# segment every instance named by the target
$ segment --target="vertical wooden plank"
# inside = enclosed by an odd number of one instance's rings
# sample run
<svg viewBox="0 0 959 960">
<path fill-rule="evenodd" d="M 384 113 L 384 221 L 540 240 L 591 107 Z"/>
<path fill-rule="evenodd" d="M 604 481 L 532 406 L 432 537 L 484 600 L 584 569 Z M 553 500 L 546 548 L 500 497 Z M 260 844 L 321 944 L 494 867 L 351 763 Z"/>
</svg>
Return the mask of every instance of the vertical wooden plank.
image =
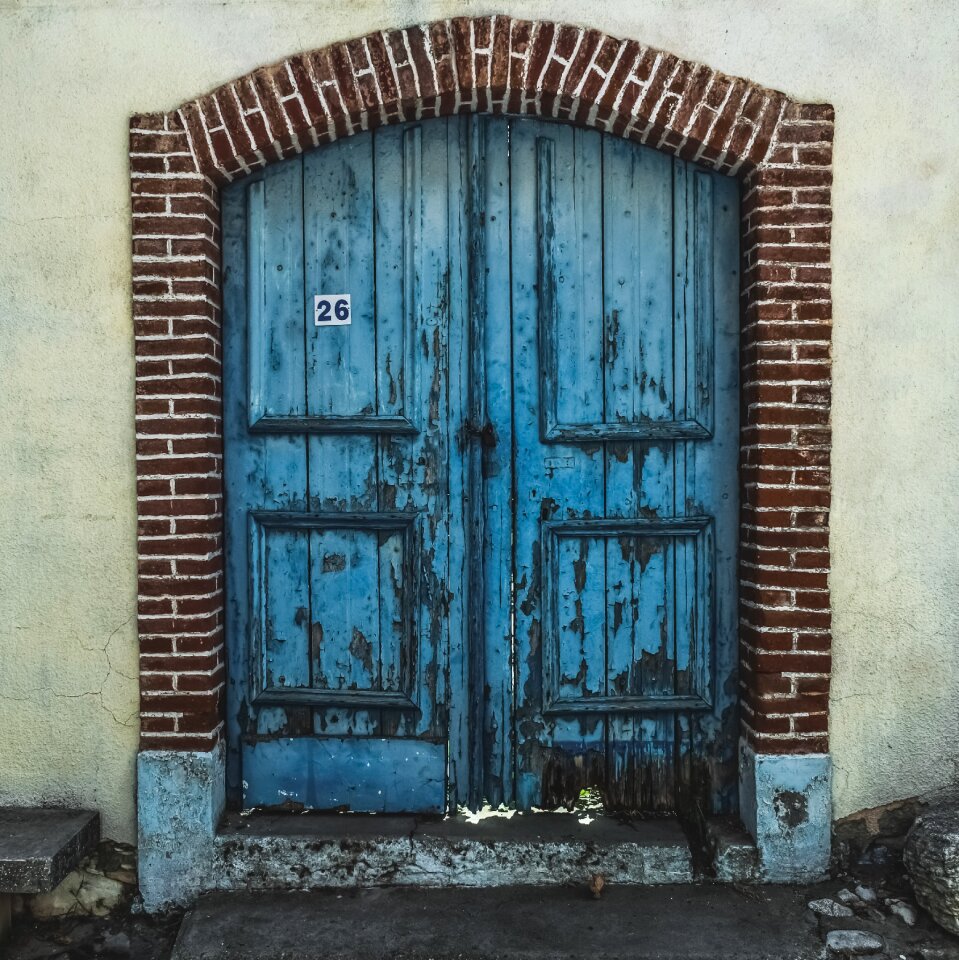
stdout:
<svg viewBox="0 0 959 960">
<path fill-rule="evenodd" d="M 376 413 L 376 318 L 374 307 L 373 136 L 366 132 L 304 155 L 304 222 L 306 302 L 312 307 L 314 294 L 351 294 L 353 322 L 347 326 L 316 327 L 311 318 L 306 331 L 307 412 L 314 416 L 368 416 Z M 375 436 L 318 434 L 309 437 L 309 478 L 311 507 L 320 510 L 376 510 L 378 503 Z M 367 634 L 373 615 L 369 605 L 376 602 L 380 592 L 374 579 L 372 599 L 354 607 L 352 600 L 329 611 L 323 607 L 332 597 L 324 591 L 312 603 L 313 662 L 320 671 L 319 682 L 350 678 L 357 681 L 366 670 L 349 652 L 350 643 L 358 651 L 371 641 Z M 377 731 L 380 718 L 377 711 L 333 709 L 316 710 L 315 729 L 325 734 L 371 734 Z M 312 584 L 317 590 L 325 583 L 318 558 L 311 558 Z M 329 531 L 322 536 L 338 543 L 346 558 L 352 554 L 340 540 L 345 533 Z M 362 623 L 348 625 L 340 619 L 346 614 L 360 615 Z M 374 558 L 365 557 L 361 568 L 367 571 Z M 353 628 L 365 639 L 353 644 Z M 319 535 L 313 534 L 310 547 L 319 547 Z M 320 639 L 328 633 L 336 642 Z"/>
<path fill-rule="evenodd" d="M 393 692 L 409 692 L 407 652 L 404 648 L 408 637 L 416 635 L 408 621 L 410 609 L 408 595 L 410 590 L 409 573 L 404 563 L 404 539 L 399 533 L 383 532 L 378 538 L 379 631 L 377 648 L 374 659 L 378 671 L 373 683 L 376 689 Z"/>
<path fill-rule="evenodd" d="M 713 430 L 715 323 L 714 267 L 714 188 L 721 181 L 714 174 L 704 170 L 695 170 L 686 189 L 692 194 L 693 222 L 691 239 L 693 244 L 692 317 L 688 324 L 686 365 L 690 372 L 687 383 L 689 416 L 695 419 L 708 430 Z M 725 236 L 721 242 L 727 247 L 738 246 Z"/>
<path fill-rule="evenodd" d="M 374 204 L 374 226 L 375 304 L 378 363 L 378 404 L 380 414 L 402 414 L 419 423 L 418 390 L 414 357 L 416 329 L 412 308 L 406 297 L 406 271 L 403 238 L 410 228 L 405 218 L 404 191 L 407 163 L 404 143 L 409 133 L 404 126 L 382 128 L 373 132 Z M 378 507 L 382 510 L 415 510 L 416 499 L 412 496 L 416 437 L 382 435 L 377 438 Z M 396 590 L 395 584 L 402 582 L 402 591 L 410 591 L 414 585 L 399 572 L 395 558 L 385 567 L 381 566 L 380 590 Z M 385 735 L 413 732 L 413 721 L 399 715 L 383 713 L 379 731 Z M 404 667 L 396 672 L 401 685 L 416 667 L 419 651 L 415 648 L 402 652 Z M 415 645 L 419 636 L 419 613 L 416 609 L 410 634 Z"/>
<path fill-rule="evenodd" d="M 227 192 L 224 224 L 225 312 L 229 319 L 224 325 L 224 406 L 228 656 L 230 665 L 229 721 L 231 737 L 230 793 L 235 802 L 242 802 L 239 738 L 262 731 L 292 733 L 302 728 L 298 711 L 252 710 L 252 698 L 263 685 L 268 664 L 274 674 L 300 684 L 305 676 L 300 642 L 293 641 L 277 662 L 276 630 L 287 633 L 298 628 L 275 608 L 268 629 L 256 611 L 263 611 L 271 604 L 262 557 L 251 570 L 251 511 L 262 509 L 304 510 L 306 502 L 306 444 L 302 435 L 249 433 L 249 425 L 264 417 L 300 416 L 306 409 L 303 376 L 302 183 L 299 159 L 274 166 Z M 277 564 L 296 568 L 295 550 L 283 559 L 281 549 L 270 552 Z M 283 580 L 274 568 L 273 581 Z M 290 607 L 291 619 L 300 604 Z"/>
<path fill-rule="evenodd" d="M 302 223 L 302 161 L 295 158 L 265 169 L 262 181 L 249 183 L 249 326 L 248 331 L 250 424 L 264 416 L 298 416 L 306 412 L 303 387 L 304 329 Z"/>
<path fill-rule="evenodd" d="M 307 341 L 309 407 L 311 415 L 370 415 L 376 413 L 377 345 L 374 304 L 373 137 L 368 133 L 350 137 L 304 155 L 304 187 L 308 302 L 312 308 L 314 294 L 349 293 L 352 299 L 352 323 L 347 326 L 317 327 L 311 323 Z"/>
<path fill-rule="evenodd" d="M 462 541 L 451 538 L 450 511 L 450 475 L 459 471 L 449 399 L 460 387 L 450 383 L 450 325 L 463 323 L 460 308 L 451 308 L 449 176 L 458 161 L 449 140 L 449 122 L 444 120 L 376 132 L 378 170 L 391 161 L 400 169 L 377 181 L 377 310 L 382 317 L 389 311 L 400 314 L 412 336 L 415 369 L 411 417 L 420 429 L 416 435 L 383 438 L 378 461 L 385 508 L 421 512 L 422 520 L 418 526 L 420 563 L 415 584 L 419 605 L 415 613 L 418 641 L 411 668 L 419 698 L 421 715 L 390 718 L 395 734 L 447 738 L 448 661 L 451 630 L 460 644 L 461 623 L 451 626 L 451 609 L 461 586 L 450 579 L 451 564 L 462 564 Z"/>
<path fill-rule="evenodd" d="M 222 195 L 223 250 L 223 307 L 231 322 L 224 325 L 223 358 L 224 406 L 224 449 L 226 601 L 225 618 L 227 669 L 226 712 L 228 761 L 227 766 L 227 793 L 231 806 L 243 803 L 240 738 L 245 731 L 244 719 L 249 711 L 249 591 L 248 532 L 246 510 L 247 497 L 246 430 L 250 412 L 247 396 L 245 334 L 247 323 L 247 192 L 257 181 L 247 181 L 227 188 Z"/>
<path fill-rule="evenodd" d="M 738 443 L 739 417 L 739 186 L 734 179 L 706 174 L 708 187 L 702 181 L 703 174 L 697 171 L 691 178 L 689 206 L 694 207 L 696 228 L 689 233 L 690 255 L 697 265 L 693 276 L 695 316 L 689 318 L 698 338 L 709 338 L 696 358 L 696 384 L 705 383 L 712 396 L 703 411 L 704 394 L 700 394 L 699 420 L 713 429 L 712 440 L 695 443 L 695 469 L 687 469 L 685 498 L 688 512 L 712 515 L 711 546 L 705 543 L 700 575 L 708 581 L 697 589 L 698 598 L 712 597 L 711 637 L 704 647 L 704 671 L 709 675 L 713 709 L 689 717 L 691 766 L 703 804 L 718 813 L 737 809 L 737 757 L 738 720 L 736 694 L 737 649 Z"/>
<path fill-rule="evenodd" d="M 309 571 L 308 536 L 304 531 L 270 528 L 260 528 L 254 532 L 255 548 L 262 551 L 262 582 L 256 584 L 262 606 L 262 639 L 260 689 L 307 688 L 311 685 L 311 669 L 309 649 Z"/>
<path fill-rule="evenodd" d="M 309 580 L 311 599 L 313 686 L 323 689 L 376 689 L 382 640 L 380 612 L 381 596 L 378 535 L 375 531 L 356 529 L 321 529 L 310 532 L 310 565 Z M 361 712 L 332 709 L 320 712 L 320 730 L 326 733 L 327 725 L 345 723 L 349 733 L 351 722 L 361 723 L 352 714 Z"/>
<path fill-rule="evenodd" d="M 542 592 L 546 586 L 541 565 L 540 521 L 558 517 L 602 517 L 604 508 L 603 459 L 601 445 L 543 444 L 539 425 L 541 410 L 549 407 L 551 391 L 558 399 L 558 374 L 547 339 L 564 330 L 601 329 L 602 281 L 599 248 L 601 244 L 600 135 L 534 121 L 514 122 L 511 127 L 511 196 L 513 328 L 514 395 L 514 442 L 516 502 L 515 550 L 517 675 L 517 802 L 522 809 L 546 801 L 575 799 L 576 791 L 603 776 L 605 724 L 601 714 L 543 718 L 543 646 L 557 643 L 556 632 L 542 622 Z M 602 388 L 601 350 L 593 371 L 583 373 Z"/>
<path fill-rule="evenodd" d="M 470 743 L 471 789 L 468 801 L 473 808 L 485 801 L 495 805 L 512 801 L 513 763 L 512 736 L 513 703 L 512 584 L 512 395 L 509 198 L 509 125 L 505 119 L 475 116 L 469 118 L 469 355 L 468 379 L 470 435 L 468 440 L 469 488 L 466 505 L 469 536 L 470 590 L 470 667 L 464 697 L 474 700 Z"/>
<path fill-rule="evenodd" d="M 670 321 L 671 306 L 672 208 L 671 158 L 655 151 L 640 149 L 634 144 L 615 138 L 604 138 L 604 267 L 605 289 L 607 423 L 669 420 L 674 418 L 673 347 L 673 325 Z"/>
<path fill-rule="evenodd" d="M 555 604 L 555 619 L 552 625 L 558 632 L 555 641 L 558 647 L 556 691 L 561 698 L 589 698 L 606 694 L 606 574 L 605 564 L 606 538 L 581 535 L 560 537 L 556 546 L 556 585 L 553 597 Z"/>
<path fill-rule="evenodd" d="M 604 138 L 604 282 L 607 355 L 606 371 L 607 419 L 608 423 L 671 419 L 674 415 L 673 391 L 672 252 L 672 166 L 669 157 L 614 138 Z M 627 536 L 607 541 L 608 605 L 611 617 L 607 674 L 608 694 L 654 695 L 671 692 L 673 651 L 668 643 L 672 616 L 667 593 L 665 544 L 658 538 Z M 665 773 L 673 763 L 669 716 L 648 714 L 610 716 L 608 746 L 608 795 L 613 805 L 631 808 L 668 805 L 670 785 Z M 606 441 L 606 492 L 608 516 L 661 517 L 673 515 L 673 445 Z"/>
<path fill-rule="evenodd" d="M 470 327 L 471 301 L 471 245 L 473 236 L 470 219 L 471 160 L 469 118 L 455 116 L 446 121 L 447 168 L 446 187 L 448 249 L 447 286 L 448 316 L 448 361 L 445 423 L 449 464 L 448 563 L 448 614 L 446 646 L 442 669 L 446 686 L 445 702 L 449 749 L 449 795 L 452 805 L 479 798 L 483 771 L 480 758 L 471 759 L 470 740 L 477 740 L 481 731 L 481 684 L 474 682 L 477 660 L 483 656 L 482 637 L 473 632 L 471 618 L 475 605 L 474 593 L 478 590 L 476 548 L 469 531 L 470 506 L 474 498 L 473 461 L 462 427 L 469 415 L 470 377 L 474 362 Z"/>
<path fill-rule="evenodd" d="M 406 309 L 404 298 L 406 262 L 403 255 L 403 235 L 411 227 L 405 222 L 403 202 L 405 176 L 409 174 L 404 148 L 408 129 L 405 125 L 378 129 L 373 132 L 374 216 L 373 260 L 376 338 L 377 413 L 384 416 L 404 416 L 415 423 L 417 410 L 410 405 L 416 396 L 415 331 L 412 325 L 412 310 Z M 385 502 L 380 509 L 391 509 L 390 504 Z"/>
</svg>

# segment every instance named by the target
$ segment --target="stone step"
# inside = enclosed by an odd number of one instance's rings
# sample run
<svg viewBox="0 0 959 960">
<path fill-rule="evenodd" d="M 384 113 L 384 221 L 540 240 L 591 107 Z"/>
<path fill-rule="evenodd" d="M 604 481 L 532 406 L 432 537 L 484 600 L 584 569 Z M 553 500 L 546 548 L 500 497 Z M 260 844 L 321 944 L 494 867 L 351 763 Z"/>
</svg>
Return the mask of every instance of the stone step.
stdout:
<svg viewBox="0 0 959 960">
<path fill-rule="evenodd" d="M 95 848 L 99 838 L 100 826 L 98 813 L 91 811 L 52 808 L 0 807 L 0 894 L 19 893 L 35 894 L 51 891 Z"/>
<path fill-rule="evenodd" d="M 45 893 L 54 889 L 95 847 L 99 839 L 99 815 L 92 811 L 22 807 L 0 807 L 0 942 L 9 935 L 12 919 L 12 895 Z"/>
<path fill-rule="evenodd" d="M 611 883 L 640 885 L 691 882 L 694 878 L 692 857 L 686 836 L 675 818 L 623 821 L 600 815 L 542 813 L 485 818 L 476 823 L 462 816 L 438 820 L 390 816 L 332 815 L 229 815 L 215 841 L 214 874 L 218 888 L 228 890 L 302 890 L 378 886 L 469 887 L 582 884 L 598 873 Z"/>
<path fill-rule="evenodd" d="M 576 886 L 419 889 L 407 887 L 302 893 L 212 894 L 201 898 L 182 926 L 171 960 L 450 960 L 583 960 L 811 960 L 822 955 L 822 944 L 805 902 L 810 892 L 795 888 L 762 888 L 763 896 L 747 897 L 729 885 L 607 886 L 597 901 L 583 882 Z"/>
</svg>

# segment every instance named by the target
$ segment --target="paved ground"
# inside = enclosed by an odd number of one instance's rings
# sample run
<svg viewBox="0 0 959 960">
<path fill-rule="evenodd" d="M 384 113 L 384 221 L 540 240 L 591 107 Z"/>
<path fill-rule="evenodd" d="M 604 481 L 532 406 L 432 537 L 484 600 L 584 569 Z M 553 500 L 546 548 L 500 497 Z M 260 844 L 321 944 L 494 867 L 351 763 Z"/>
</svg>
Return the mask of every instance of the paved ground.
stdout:
<svg viewBox="0 0 959 960">
<path fill-rule="evenodd" d="M 812 887 L 737 887 L 710 884 L 651 887 L 607 887 L 596 901 L 585 887 L 462 889 L 375 889 L 283 894 L 214 895 L 202 899 L 183 925 L 175 951 L 171 953 L 181 917 L 149 918 L 131 916 L 37 924 L 20 920 L 5 960 L 82 960 L 128 957 L 138 960 L 342 960 L 563 960 L 574 957 L 595 960 L 819 960 L 828 957 L 823 938 L 829 929 L 853 928 L 881 935 L 884 951 L 873 956 L 901 960 L 959 960 L 959 941 L 942 932 L 923 915 L 913 928 L 881 907 L 884 894 L 901 895 L 902 891 L 877 889 L 878 901 L 852 918 L 817 918 L 806 906 L 811 900 L 833 897 L 842 887 L 856 884 L 848 879 Z"/>
<path fill-rule="evenodd" d="M 583 887 L 412 890 L 390 889 L 276 895 L 213 895 L 202 900 L 183 925 L 173 960 L 428 960 L 564 960 L 569 957 L 608 960 L 816 960 L 824 956 L 824 931 L 841 926 L 881 932 L 890 957 L 923 957 L 923 948 L 959 947 L 959 942 L 949 943 L 926 924 L 911 929 L 895 917 L 818 920 L 807 908 L 808 901 L 835 893 L 835 883 L 814 888 L 777 887 L 743 888 L 715 885 L 608 887 L 598 901 Z M 927 958 L 959 957 L 959 948 L 950 953 L 926 953 Z"/>
<path fill-rule="evenodd" d="M 358 891 L 352 894 L 315 893 L 242 897 L 239 901 L 216 895 L 203 901 L 185 925 L 177 946 L 176 960 L 342 960 L 379 960 L 387 958 L 446 960 L 550 960 L 569 957 L 596 960 L 682 957 L 691 960 L 765 960 L 769 958 L 814 958 L 820 953 L 813 920 L 794 921 L 803 906 L 799 892 L 780 888 L 759 900 L 713 886 L 610 888 L 598 902 L 584 888 L 518 888 L 418 890 L 400 889 Z"/>
<path fill-rule="evenodd" d="M 151 918 L 126 914 L 104 918 L 72 917 L 52 921 L 34 922 L 24 918 L 15 918 L 13 936 L 6 953 L 0 948 L 0 957 L 4 960 L 106 960 L 169 960 L 182 918 L 182 912 L 161 917 Z"/>
</svg>

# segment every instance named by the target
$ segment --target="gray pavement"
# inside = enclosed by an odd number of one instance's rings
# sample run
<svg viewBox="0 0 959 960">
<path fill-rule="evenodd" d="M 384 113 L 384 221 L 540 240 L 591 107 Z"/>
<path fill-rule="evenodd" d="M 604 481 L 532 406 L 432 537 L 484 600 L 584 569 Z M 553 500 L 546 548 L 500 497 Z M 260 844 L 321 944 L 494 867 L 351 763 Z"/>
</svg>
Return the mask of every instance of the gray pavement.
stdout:
<svg viewBox="0 0 959 960">
<path fill-rule="evenodd" d="M 825 924 L 806 908 L 809 900 L 835 893 L 836 883 L 811 887 L 737 887 L 709 884 L 642 887 L 608 886 L 598 901 L 585 887 L 504 887 L 488 889 L 370 889 L 303 893 L 213 894 L 202 898 L 183 923 L 172 960 L 431 960 L 561 960 L 566 957 L 599 960 L 814 960 L 825 957 Z M 932 943 L 930 930 L 900 926 L 894 939 L 885 931 L 884 940 L 894 952 L 883 955 L 918 957 L 923 941 Z M 838 920 L 829 920 L 828 930 L 844 924 Z"/>
</svg>

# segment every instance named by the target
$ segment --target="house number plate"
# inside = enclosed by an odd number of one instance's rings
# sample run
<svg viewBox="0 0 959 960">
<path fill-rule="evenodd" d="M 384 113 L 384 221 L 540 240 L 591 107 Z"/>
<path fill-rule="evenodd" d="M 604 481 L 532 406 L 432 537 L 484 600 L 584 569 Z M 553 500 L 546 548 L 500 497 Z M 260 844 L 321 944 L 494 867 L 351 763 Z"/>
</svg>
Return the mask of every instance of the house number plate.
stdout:
<svg viewBox="0 0 959 960">
<path fill-rule="evenodd" d="M 351 324 L 351 296 L 347 294 L 328 294 L 326 295 L 316 295 L 314 299 L 314 315 L 315 325 L 319 327 L 328 326 L 342 326 Z"/>
</svg>

